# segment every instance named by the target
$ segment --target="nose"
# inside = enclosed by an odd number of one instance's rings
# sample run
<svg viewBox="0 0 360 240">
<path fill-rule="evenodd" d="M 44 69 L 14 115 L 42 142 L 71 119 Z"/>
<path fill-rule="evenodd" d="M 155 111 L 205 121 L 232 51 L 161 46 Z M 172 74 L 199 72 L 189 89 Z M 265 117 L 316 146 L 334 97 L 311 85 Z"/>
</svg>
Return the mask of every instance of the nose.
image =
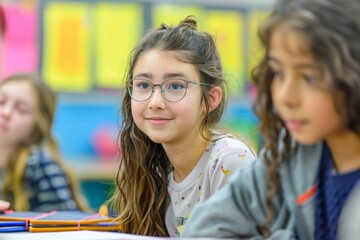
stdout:
<svg viewBox="0 0 360 240">
<path fill-rule="evenodd" d="M 295 76 L 287 75 L 289 76 L 284 76 L 284 78 L 280 81 L 279 81 L 277 89 L 277 97 L 280 102 L 284 105 L 288 107 L 294 107 L 298 105 L 299 103 L 300 98 L 299 97 L 299 93 L 300 87 L 298 83 L 298 80 L 296 80 Z"/>
<path fill-rule="evenodd" d="M 148 105 L 150 109 L 164 109 L 165 107 L 165 100 L 162 94 L 162 88 L 161 90 L 160 86 L 154 86 L 153 93 L 149 101 Z"/>
<path fill-rule="evenodd" d="M 6 104 L 2 104 L 0 107 L 0 116 L 5 118 L 9 118 L 11 114 L 12 110 L 12 107 L 10 103 L 4 103 Z"/>
</svg>

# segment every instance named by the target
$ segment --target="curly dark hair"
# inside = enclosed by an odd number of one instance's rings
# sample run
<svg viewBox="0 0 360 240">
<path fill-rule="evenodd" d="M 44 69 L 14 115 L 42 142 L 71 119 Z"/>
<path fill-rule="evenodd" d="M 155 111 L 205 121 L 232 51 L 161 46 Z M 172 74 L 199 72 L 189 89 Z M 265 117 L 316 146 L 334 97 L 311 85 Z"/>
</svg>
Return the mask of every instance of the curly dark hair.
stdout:
<svg viewBox="0 0 360 240">
<path fill-rule="evenodd" d="M 281 161 L 277 161 L 290 151 L 291 137 L 284 124 L 275 111 L 270 90 L 274 74 L 268 65 L 268 53 L 270 45 L 270 40 L 274 29 L 281 24 L 285 24 L 294 30 L 300 32 L 306 39 L 310 52 L 318 63 L 323 74 L 327 90 L 335 96 L 341 95 L 345 97 L 341 102 L 334 97 L 334 101 L 338 111 L 347 124 L 348 128 L 360 135 L 360 35 L 360 2 L 356 0 L 279 0 L 265 23 L 259 30 L 259 36 L 265 49 L 264 55 L 261 62 L 253 71 L 253 79 L 258 88 L 258 94 L 254 106 L 254 110 L 260 121 L 260 129 L 264 138 L 264 147 L 269 153 L 264 155 L 268 170 L 267 180 L 268 188 L 266 203 L 268 210 L 268 215 L 262 227 L 263 235 L 270 235 L 268 225 L 273 217 L 272 198 L 278 191 L 278 166 Z M 284 151 L 279 152 L 278 146 L 280 140 L 286 145 Z M 286 130 L 285 138 L 279 138 L 280 132 Z"/>
</svg>

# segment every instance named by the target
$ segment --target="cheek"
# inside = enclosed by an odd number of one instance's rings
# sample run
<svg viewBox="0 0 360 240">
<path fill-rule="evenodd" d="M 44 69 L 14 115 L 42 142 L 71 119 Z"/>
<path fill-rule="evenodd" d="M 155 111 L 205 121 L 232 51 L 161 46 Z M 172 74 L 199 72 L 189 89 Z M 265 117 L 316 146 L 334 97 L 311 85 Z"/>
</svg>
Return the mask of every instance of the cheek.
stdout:
<svg viewBox="0 0 360 240">
<path fill-rule="evenodd" d="M 25 140 L 31 137 L 35 125 L 35 121 L 33 117 L 28 116 L 26 117 L 19 118 L 14 127 L 18 134 L 17 134 L 18 136 L 17 137 L 19 141 Z"/>
<path fill-rule="evenodd" d="M 340 113 L 336 110 L 334 105 L 331 100 L 325 101 L 318 100 L 316 105 L 312 102 L 308 102 L 309 109 L 311 109 L 311 115 L 312 115 L 317 118 L 318 123 L 320 128 L 322 126 L 332 129 L 335 129 L 340 127 L 345 124 L 345 120 L 341 117 Z"/>
<path fill-rule="evenodd" d="M 345 122 L 337 111 L 333 109 L 329 109 L 328 111 L 321 111 L 319 107 L 317 111 L 322 113 L 320 117 L 319 115 L 319 120 L 321 117 L 321 122 L 326 123 L 330 126 L 335 127 L 340 127 L 338 126 L 344 125 Z M 316 114 L 315 111 L 316 111 L 314 108 L 314 114 Z"/>
<path fill-rule="evenodd" d="M 137 126 L 139 126 L 140 121 L 141 121 L 143 115 L 144 107 L 140 104 L 137 102 L 132 101 L 131 104 L 131 114 L 134 121 Z"/>
<path fill-rule="evenodd" d="M 181 124 L 186 125 L 192 126 L 196 125 L 202 121 L 206 113 L 206 109 L 205 104 L 201 104 L 200 106 L 198 102 L 193 102 L 191 103 L 182 105 L 178 105 L 177 107 L 173 109 L 173 111 L 182 122 Z"/>
</svg>

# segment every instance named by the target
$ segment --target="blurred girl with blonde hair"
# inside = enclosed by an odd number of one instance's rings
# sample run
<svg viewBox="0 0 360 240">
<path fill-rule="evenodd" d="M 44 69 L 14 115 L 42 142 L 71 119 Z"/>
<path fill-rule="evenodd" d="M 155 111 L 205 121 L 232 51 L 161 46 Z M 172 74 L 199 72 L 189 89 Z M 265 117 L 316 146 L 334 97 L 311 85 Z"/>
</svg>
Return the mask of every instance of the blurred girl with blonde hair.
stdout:
<svg viewBox="0 0 360 240">
<path fill-rule="evenodd" d="M 54 93 L 42 80 L 39 76 L 28 74 L 16 74 L 8 77 L 0 82 L 0 165 L 1 199 L 8 201 L 13 209 L 17 211 L 40 211 L 63 210 L 87 210 L 85 202 L 79 194 L 73 177 L 62 161 L 55 141 L 51 132 L 56 106 L 56 97 Z M 7 202 L 1 202 L 4 208 L 9 207 Z"/>
</svg>

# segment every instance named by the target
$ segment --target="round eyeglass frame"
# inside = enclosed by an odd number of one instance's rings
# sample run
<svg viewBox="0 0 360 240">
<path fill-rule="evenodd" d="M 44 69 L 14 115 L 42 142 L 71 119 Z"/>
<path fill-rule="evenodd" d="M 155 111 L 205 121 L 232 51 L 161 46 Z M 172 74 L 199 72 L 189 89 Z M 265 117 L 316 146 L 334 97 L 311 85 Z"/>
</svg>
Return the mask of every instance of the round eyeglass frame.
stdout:
<svg viewBox="0 0 360 240">
<path fill-rule="evenodd" d="M 126 87 L 129 94 L 132 99 L 138 102 L 144 102 L 150 99 L 155 91 L 155 87 L 159 86 L 162 97 L 167 101 L 172 102 L 176 102 L 180 101 L 186 96 L 189 83 L 190 84 L 199 85 L 214 86 L 211 84 L 205 83 L 187 80 L 188 79 L 170 79 L 165 81 L 160 84 L 155 84 L 148 80 L 138 79 L 131 79 L 126 81 Z M 173 80 L 178 80 L 182 81 L 186 84 L 185 87 L 185 91 L 183 96 L 179 99 L 175 101 L 170 100 L 166 98 L 164 94 L 165 90 L 163 88 L 163 84 L 168 82 L 171 81 L 175 81 Z M 148 98 L 141 100 L 135 99 L 132 95 L 131 90 L 132 84 L 134 80 L 140 80 L 149 83 L 149 84 L 151 87 L 151 92 Z"/>
</svg>

